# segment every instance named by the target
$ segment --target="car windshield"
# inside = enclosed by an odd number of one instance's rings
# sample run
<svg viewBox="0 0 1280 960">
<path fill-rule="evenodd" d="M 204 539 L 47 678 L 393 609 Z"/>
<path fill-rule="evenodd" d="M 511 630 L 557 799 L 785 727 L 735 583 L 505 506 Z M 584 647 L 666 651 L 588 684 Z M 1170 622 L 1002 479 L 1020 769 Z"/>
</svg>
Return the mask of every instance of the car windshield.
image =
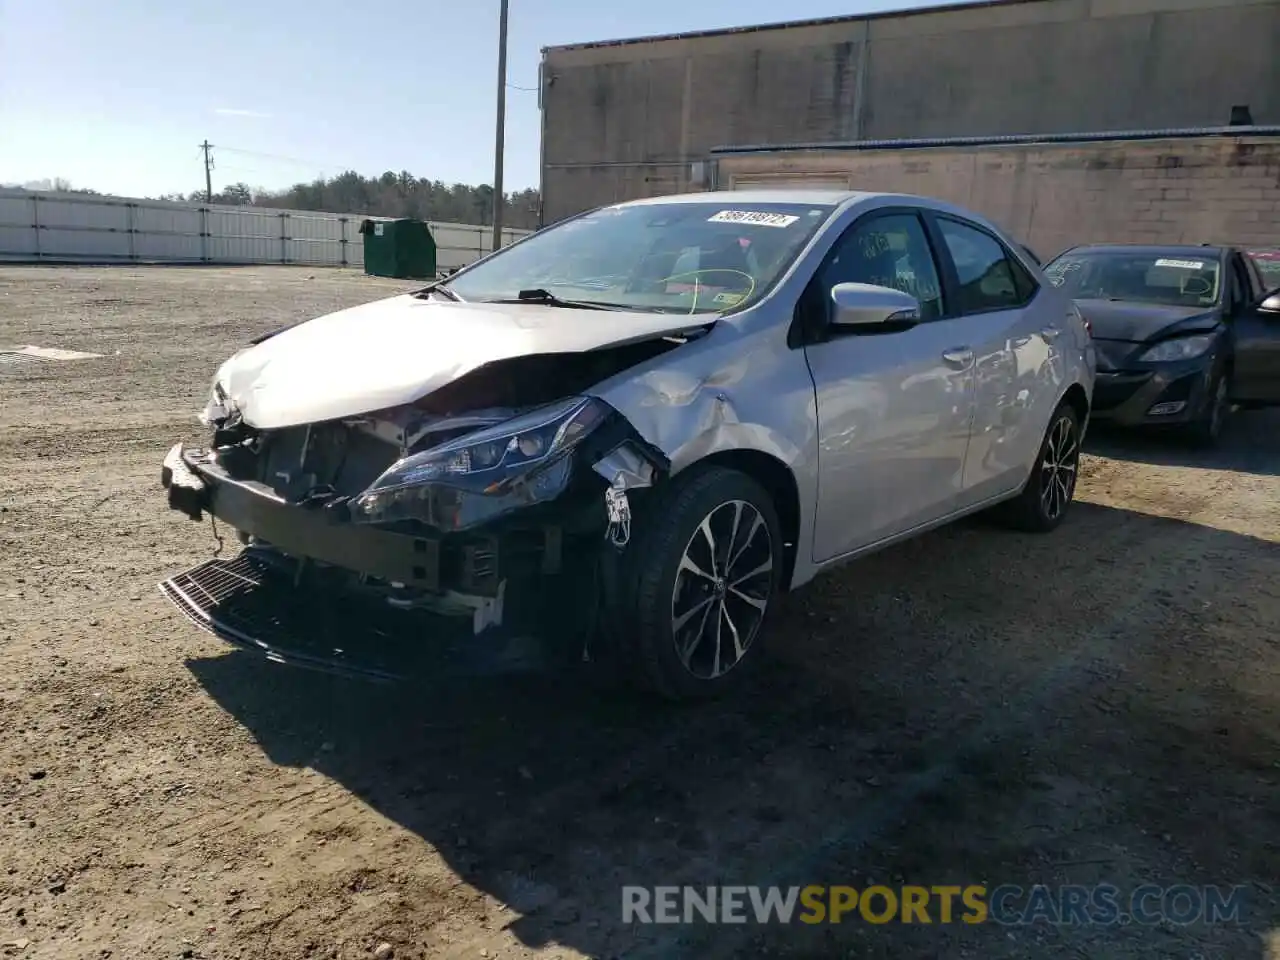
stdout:
<svg viewBox="0 0 1280 960">
<path fill-rule="evenodd" d="M 1248 254 L 1254 262 L 1262 275 L 1264 289 L 1270 291 L 1280 288 L 1280 249 L 1269 249 L 1267 250 L 1249 250 Z"/>
<path fill-rule="evenodd" d="M 1083 250 L 1067 251 L 1043 269 L 1051 283 L 1075 299 L 1104 299 L 1179 306 L 1211 306 L 1218 301 L 1221 287 L 1218 257 L 1197 251 L 1179 252 L 1142 252 L 1119 250 Z"/>
<path fill-rule="evenodd" d="M 570 303 L 587 303 L 622 309 L 689 314 L 717 313 L 747 305 L 765 295 L 835 208 L 824 204 L 702 202 L 689 201 L 615 206 L 601 209 L 548 228 L 447 280 L 448 288 L 466 301 L 512 300 L 539 290 Z"/>
</svg>

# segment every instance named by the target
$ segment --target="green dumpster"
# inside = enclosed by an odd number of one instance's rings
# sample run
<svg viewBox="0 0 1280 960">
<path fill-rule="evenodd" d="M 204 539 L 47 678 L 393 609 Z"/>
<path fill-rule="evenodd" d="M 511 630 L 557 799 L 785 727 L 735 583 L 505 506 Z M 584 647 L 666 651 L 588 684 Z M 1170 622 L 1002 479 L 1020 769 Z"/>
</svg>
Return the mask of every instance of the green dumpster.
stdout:
<svg viewBox="0 0 1280 960">
<path fill-rule="evenodd" d="M 363 220 L 360 229 L 363 239 L 364 264 L 366 275 L 405 279 L 435 279 L 437 270 L 437 248 L 427 223 L 417 219 L 404 218 L 391 220 Z"/>
</svg>

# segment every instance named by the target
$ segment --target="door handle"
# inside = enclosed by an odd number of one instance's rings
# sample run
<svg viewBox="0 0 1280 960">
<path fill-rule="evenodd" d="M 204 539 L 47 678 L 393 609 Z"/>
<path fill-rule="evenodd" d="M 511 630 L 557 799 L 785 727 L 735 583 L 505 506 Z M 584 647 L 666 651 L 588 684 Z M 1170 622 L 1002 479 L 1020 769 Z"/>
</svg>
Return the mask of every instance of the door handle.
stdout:
<svg viewBox="0 0 1280 960">
<path fill-rule="evenodd" d="M 943 351 L 942 358 L 948 363 L 959 366 L 966 366 L 971 363 L 974 357 L 973 351 L 966 347 L 958 347 Z"/>
<path fill-rule="evenodd" d="M 1058 327 L 1050 326 L 1039 331 L 1041 335 L 1046 341 L 1051 342 L 1057 338 L 1062 332 Z"/>
</svg>

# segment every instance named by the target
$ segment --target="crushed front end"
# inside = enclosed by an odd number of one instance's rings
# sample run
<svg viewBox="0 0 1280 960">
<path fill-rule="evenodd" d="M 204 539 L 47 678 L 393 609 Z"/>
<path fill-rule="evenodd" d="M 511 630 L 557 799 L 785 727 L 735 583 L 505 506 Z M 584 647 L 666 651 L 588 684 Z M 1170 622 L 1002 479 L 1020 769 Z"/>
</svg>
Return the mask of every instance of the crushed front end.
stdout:
<svg viewBox="0 0 1280 960">
<path fill-rule="evenodd" d="M 630 534 L 628 493 L 658 483 L 668 466 L 662 454 L 645 443 L 622 416 L 598 399 L 579 395 L 529 406 L 490 406 L 456 415 L 423 403 L 337 420 L 263 431 L 248 426 L 216 390 L 205 417 L 213 432 L 208 448 L 172 447 L 164 461 L 161 479 L 171 508 L 196 521 L 208 516 L 237 535 L 243 550 L 236 557 L 216 557 L 160 585 L 164 593 L 195 623 L 238 645 L 283 662 L 376 678 L 391 678 L 447 664 L 532 666 L 565 658 L 580 660 L 598 625 L 601 567 Z"/>
</svg>

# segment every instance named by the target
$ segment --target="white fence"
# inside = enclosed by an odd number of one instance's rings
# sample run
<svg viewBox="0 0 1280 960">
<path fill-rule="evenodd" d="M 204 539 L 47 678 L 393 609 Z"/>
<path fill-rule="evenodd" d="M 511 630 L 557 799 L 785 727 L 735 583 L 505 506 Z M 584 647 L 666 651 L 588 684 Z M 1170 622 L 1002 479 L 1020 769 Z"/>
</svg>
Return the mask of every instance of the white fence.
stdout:
<svg viewBox="0 0 1280 960">
<path fill-rule="evenodd" d="M 208 205 L 0 188 L 0 260 L 31 262 L 72 262 L 95 263 L 136 262 L 363 266 L 363 238 L 358 229 L 363 220 L 385 218 L 244 206 Z M 492 228 L 473 224 L 429 222 L 437 247 L 437 266 L 441 271 L 469 264 L 492 250 Z M 529 230 L 503 229 L 503 246 L 527 234 Z"/>
</svg>

